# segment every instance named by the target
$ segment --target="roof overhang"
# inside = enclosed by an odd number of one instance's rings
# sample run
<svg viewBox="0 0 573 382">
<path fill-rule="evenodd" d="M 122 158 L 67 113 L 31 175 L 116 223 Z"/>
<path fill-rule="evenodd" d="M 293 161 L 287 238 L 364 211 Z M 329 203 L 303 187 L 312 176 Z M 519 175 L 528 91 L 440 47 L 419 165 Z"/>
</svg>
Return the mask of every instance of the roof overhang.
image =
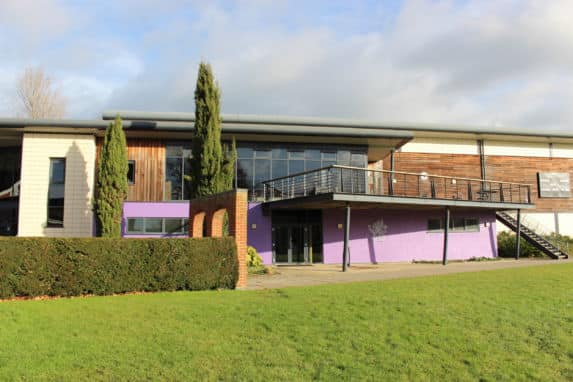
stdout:
<svg viewBox="0 0 573 382">
<path fill-rule="evenodd" d="M 345 206 L 349 203 L 355 208 L 363 209 L 376 208 L 405 209 L 433 209 L 447 207 L 466 209 L 495 210 L 504 210 L 531 209 L 535 208 L 535 204 L 507 203 L 500 203 L 481 201 L 448 200 L 421 198 L 413 198 L 386 196 L 359 195 L 336 193 L 329 193 L 319 195 L 265 202 L 263 205 L 266 210 L 283 209 L 316 209 L 341 208 Z"/>
</svg>

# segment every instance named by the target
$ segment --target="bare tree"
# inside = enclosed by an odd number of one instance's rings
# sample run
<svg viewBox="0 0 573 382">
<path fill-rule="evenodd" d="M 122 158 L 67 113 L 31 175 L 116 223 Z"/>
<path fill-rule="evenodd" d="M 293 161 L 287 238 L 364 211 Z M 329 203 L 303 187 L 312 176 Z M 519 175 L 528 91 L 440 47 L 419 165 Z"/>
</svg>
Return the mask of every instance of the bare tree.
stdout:
<svg viewBox="0 0 573 382">
<path fill-rule="evenodd" d="M 54 88 L 51 78 L 47 76 L 43 70 L 39 68 L 26 68 L 23 74 L 19 79 L 17 85 L 17 94 L 21 112 L 26 116 L 33 119 L 46 118 L 64 118 L 66 106 L 66 101 L 57 88 Z"/>
</svg>

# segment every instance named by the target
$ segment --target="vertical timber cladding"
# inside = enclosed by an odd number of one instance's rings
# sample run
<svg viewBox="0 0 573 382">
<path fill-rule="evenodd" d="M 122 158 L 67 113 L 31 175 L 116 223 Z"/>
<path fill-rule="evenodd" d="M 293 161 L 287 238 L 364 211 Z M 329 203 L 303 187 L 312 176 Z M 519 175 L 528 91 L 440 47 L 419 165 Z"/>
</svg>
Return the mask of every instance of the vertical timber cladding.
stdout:
<svg viewBox="0 0 573 382">
<path fill-rule="evenodd" d="M 488 179 L 502 181 L 526 183 L 531 185 L 531 193 L 532 201 L 536 206 L 535 212 L 573 211 L 573 197 L 565 198 L 539 198 L 538 181 L 538 173 L 569 173 L 571 179 L 573 179 L 573 159 L 569 158 L 555 158 L 504 156 L 495 156 L 489 155 L 487 158 Z"/>
<path fill-rule="evenodd" d="M 127 138 L 127 146 L 128 160 L 135 160 L 135 175 L 134 183 L 129 185 L 127 201 L 164 201 L 164 195 L 165 147 L 165 142 L 161 140 Z M 98 158 L 104 138 L 99 138 L 97 143 L 98 147 Z"/>
</svg>

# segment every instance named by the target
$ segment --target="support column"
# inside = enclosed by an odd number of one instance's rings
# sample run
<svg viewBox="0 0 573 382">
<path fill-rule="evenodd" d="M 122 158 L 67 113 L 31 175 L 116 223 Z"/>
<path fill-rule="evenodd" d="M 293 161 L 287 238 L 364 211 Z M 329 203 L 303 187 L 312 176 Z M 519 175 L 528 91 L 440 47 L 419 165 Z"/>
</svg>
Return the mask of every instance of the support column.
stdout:
<svg viewBox="0 0 573 382">
<path fill-rule="evenodd" d="M 517 212 L 517 223 L 516 236 L 515 255 L 515 259 L 519 261 L 520 253 L 520 249 L 521 229 L 521 216 L 520 209 L 518 209 Z"/>
<path fill-rule="evenodd" d="M 349 242 L 350 224 L 350 220 L 351 210 L 350 203 L 346 203 L 345 212 L 344 238 L 343 260 L 342 271 L 345 272 L 347 271 L 349 255 Z"/>
<path fill-rule="evenodd" d="M 448 205 L 445 209 L 444 224 L 444 231 L 443 252 L 443 262 L 442 260 L 443 266 L 447 264 L 448 239 L 450 220 L 450 209 Z"/>
</svg>

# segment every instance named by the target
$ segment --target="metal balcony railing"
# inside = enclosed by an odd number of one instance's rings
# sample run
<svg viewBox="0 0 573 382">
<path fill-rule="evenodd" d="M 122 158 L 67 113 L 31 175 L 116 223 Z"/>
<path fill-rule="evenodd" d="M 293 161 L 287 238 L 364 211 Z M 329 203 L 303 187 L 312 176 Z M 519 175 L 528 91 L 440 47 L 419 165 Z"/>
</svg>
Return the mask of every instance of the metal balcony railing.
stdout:
<svg viewBox="0 0 573 382">
<path fill-rule="evenodd" d="M 358 195 L 401 197 L 402 198 L 423 198 L 441 200 L 453 200 L 483 202 L 527 204 L 531 204 L 531 187 L 527 184 L 493 181 L 468 178 L 442 176 L 423 173 L 416 173 L 382 170 L 333 165 L 328 167 L 299 173 L 263 182 L 263 201 L 265 202 L 332 193 L 338 193 Z"/>
</svg>

